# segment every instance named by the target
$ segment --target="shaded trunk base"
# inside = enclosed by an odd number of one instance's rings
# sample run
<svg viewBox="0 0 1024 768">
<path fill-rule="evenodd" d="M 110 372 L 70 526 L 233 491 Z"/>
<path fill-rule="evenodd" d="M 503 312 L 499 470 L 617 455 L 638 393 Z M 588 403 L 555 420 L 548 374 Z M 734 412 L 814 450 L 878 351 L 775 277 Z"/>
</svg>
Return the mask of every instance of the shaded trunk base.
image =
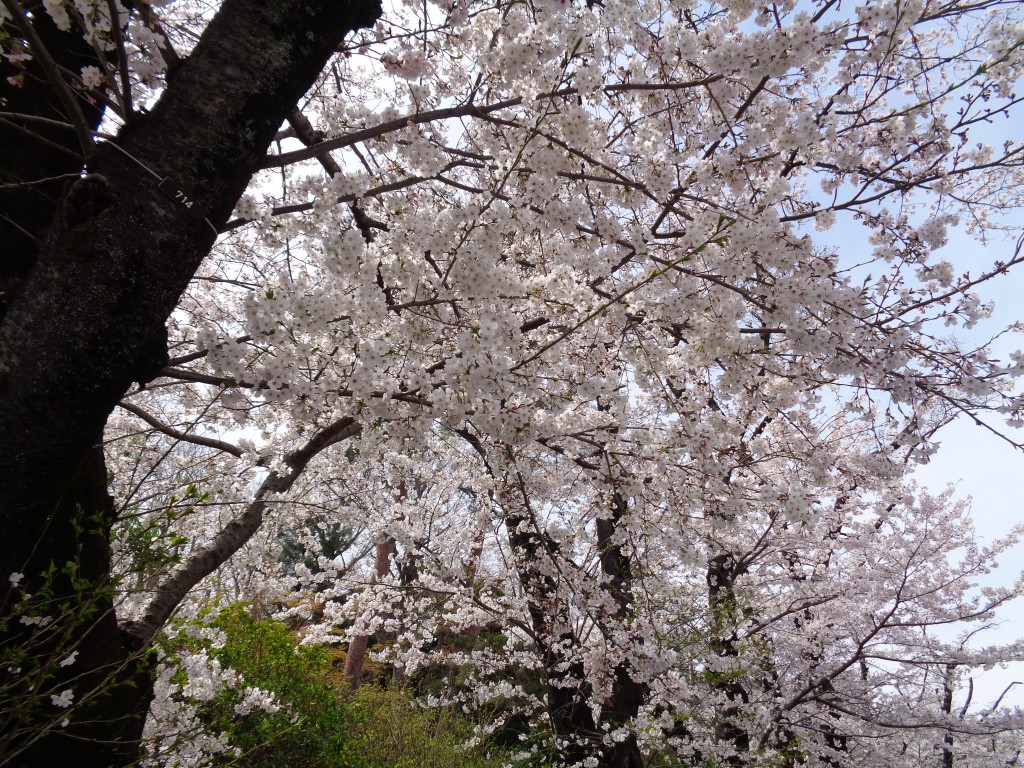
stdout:
<svg viewBox="0 0 1024 768">
<path fill-rule="evenodd" d="M 21 679 L 3 689 L 0 709 L 11 714 L 1 717 L 5 729 L 0 764 L 29 768 L 71 765 L 81 768 L 123 768 L 137 763 L 141 735 L 152 694 L 153 658 L 118 628 L 113 603 L 115 588 L 110 582 L 110 531 L 113 520 L 113 502 L 107 492 L 107 475 L 101 447 L 89 451 L 53 512 L 30 560 L 24 564 L 22 584 L 8 595 L 3 614 L 12 616 L 2 637 L 3 655 L 18 654 Z M 32 595 L 24 605 L 17 605 L 16 600 L 26 592 Z M 45 624 L 32 623 L 33 617 L 49 617 Z"/>
</svg>

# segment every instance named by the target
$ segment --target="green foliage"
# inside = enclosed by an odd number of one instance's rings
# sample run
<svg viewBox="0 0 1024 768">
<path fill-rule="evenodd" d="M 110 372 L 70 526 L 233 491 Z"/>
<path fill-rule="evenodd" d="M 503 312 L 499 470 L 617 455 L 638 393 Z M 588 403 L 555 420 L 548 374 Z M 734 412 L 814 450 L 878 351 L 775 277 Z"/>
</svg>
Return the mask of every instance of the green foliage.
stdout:
<svg viewBox="0 0 1024 768">
<path fill-rule="evenodd" d="M 241 757 L 227 756 L 218 759 L 225 763 L 250 768 L 332 768 L 345 764 L 347 719 L 343 704 L 327 677 L 328 659 L 326 649 L 299 645 L 287 629 L 277 622 L 253 619 L 244 605 L 235 605 L 221 612 L 211 623 L 225 638 L 221 648 L 211 647 L 210 642 L 178 637 L 180 650 L 198 651 L 204 648 L 222 667 L 236 670 L 243 678 L 242 688 L 259 688 L 270 693 L 280 707 L 275 713 L 257 709 L 241 714 L 234 708 L 244 698 L 240 690 L 223 690 L 199 708 L 200 715 L 212 731 L 225 733 L 231 744 L 241 750 Z"/>
<path fill-rule="evenodd" d="M 75 557 L 60 564 L 51 560 L 42 571 L 10 574 L 0 582 L 0 602 L 5 606 L 0 613 L 0 765 L 17 765 L 19 752 L 30 747 L 40 730 L 62 727 L 121 685 L 135 686 L 130 670 L 146 665 L 145 652 L 122 660 L 123 668 L 93 673 L 78 661 L 85 631 L 94 630 L 110 609 L 118 588 L 113 584 L 88 577 L 82 565 L 83 539 L 106 535 L 104 514 L 87 514 L 80 509 L 71 523 L 76 536 Z"/>
<path fill-rule="evenodd" d="M 218 756 L 213 763 L 248 768 L 405 768 L 500 768 L 506 761 L 500 755 L 490 759 L 481 751 L 461 747 L 472 737 L 472 723 L 450 710 L 417 708 L 405 692 L 366 687 L 354 694 L 346 691 L 329 649 L 321 646 L 302 646 L 287 626 L 275 621 L 254 619 L 245 605 L 235 605 L 219 613 L 209 624 L 223 634 L 224 644 L 217 648 L 208 640 L 197 640 L 182 633 L 173 643 L 178 650 L 205 651 L 223 667 L 233 669 L 243 677 L 241 688 L 259 688 L 270 693 L 280 709 L 274 713 L 258 709 L 240 715 L 235 707 L 243 698 L 242 690 L 223 690 L 198 710 L 211 730 L 223 733 L 242 754 Z"/>
<path fill-rule="evenodd" d="M 180 499 L 176 494 L 161 499 L 159 504 L 147 509 L 137 506 L 131 508 L 121 515 L 114 525 L 114 537 L 120 541 L 131 558 L 131 571 L 135 577 L 138 587 L 142 587 L 147 578 L 167 570 L 181 561 L 181 546 L 188 542 L 186 538 L 174 531 L 176 523 L 183 518 L 195 513 L 195 505 L 206 503 L 209 499 L 209 492 L 200 490 L 195 484 L 189 483 Z"/>
<path fill-rule="evenodd" d="M 439 709 L 427 710 L 413 707 L 409 696 L 401 691 L 387 691 L 369 687 L 360 690 L 348 703 L 348 710 L 353 719 L 350 735 L 352 742 L 352 754 L 359 758 L 348 765 L 364 768 L 499 768 L 506 762 L 501 755 L 485 755 L 481 749 L 464 750 L 461 745 L 472 737 L 472 729 L 468 721 L 449 710 Z"/>
<path fill-rule="evenodd" d="M 133 570 L 145 574 L 152 574 L 180 562 L 179 548 L 187 541 L 184 537 L 169 531 L 176 518 L 172 513 L 153 521 L 144 521 L 137 517 L 128 517 L 119 526 L 119 531 L 126 549 L 132 557 Z"/>
<path fill-rule="evenodd" d="M 284 529 L 277 538 L 281 546 L 280 562 L 287 571 L 291 571 L 298 563 L 302 563 L 315 575 L 323 570 L 320 564 L 320 557 L 331 560 L 349 550 L 358 539 L 362 528 L 344 525 L 334 522 L 324 525 L 312 519 L 303 524 L 304 531 L 316 544 L 315 551 L 309 551 L 305 542 L 295 529 Z"/>
</svg>

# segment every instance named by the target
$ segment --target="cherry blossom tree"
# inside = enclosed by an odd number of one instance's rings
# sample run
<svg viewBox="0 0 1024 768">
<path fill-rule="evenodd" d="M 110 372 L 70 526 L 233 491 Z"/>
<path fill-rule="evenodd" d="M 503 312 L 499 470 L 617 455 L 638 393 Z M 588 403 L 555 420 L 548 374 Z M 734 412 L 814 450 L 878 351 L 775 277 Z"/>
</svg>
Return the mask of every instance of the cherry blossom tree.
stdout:
<svg viewBox="0 0 1024 768">
<path fill-rule="evenodd" d="M 948 334 L 986 319 L 985 284 L 1024 260 L 1013 217 L 1021 205 L 1022 147 L 1012 135 L 1024 42 L 1017 3 L 908 0 L 848 7 L 836 2 L 395 2 L 371 29 L 376 9 L 349 5 L 276 15 L 233 0 L 217 10 L 184 1 L 165 7 L 49 2 L 32 11 L 4 0 L 12 97 L 39 87 L 45 107 L 4 112 L 5 129 L 42 138 L 34 152 L 57 153 L 47 128 L 86 158 L 90 175 L 74 181 L 44 223 L 5 217 L 36 242 L 10 278 L 0 339 L 6 465 L 13 469 L 4 529 L 13 536 L 8 571 L 33 577 L 49 561 L 78 563 L 75 513 L 106 511 L 89 547 L 101 555 L 83 575 L 103 580 L 110 525 L 122 584 L 134 584 L 103 624 L 127 649 L 141 647 L 198 594 L 273 600 L 302 580 L 325 639 L 342 626 L 354 641 L 379 627 L 394 635 L 393 661 L 413 671 L 438 633 L 497 624 L 506 629 L 506 657 L 481 654 L 475 700 L 514 699 L 554 735 L 527 758 L 587 766 L 643 766 L 646 754 L 667 750 L 691 764 L 892 764 L 924 759 L 905 732 L 937 734 L 938 759 L 973 759 L 1018 721 L 1002 712 L 959 716 L 945 696 L 971 666 L 1015 657 L 1015 648 L 982 653 L 932 637 L 931 627 L 982 622 L 1016 590 L 973 593 L 975 577 L 998 551 L 975 546 L 960 505 L 919 495 L 907 474 L 935 449 L 937 430 L 961 413 L 1013 440 L 989 415 L 1020 423 L 1019 355 L 997 360 L 987 342 L 968 344 Z M 378 543 L 377 563 L 320 553 L 316 570 L 280 571 L 281 536 L 313 525 L 364 530 L 361 552 Z M 991 261 L 952 264 L 939 252 L 954 225 L 990 243 Z M 493 676 L 511 663 L 539 674 L 543 694 L 520 691 Z M 75 106 L 83 98 L 103 107 L 109 140 L 92 141 L 100 116 Z M 77 55 L 82 29 L 94 52 L 85 68 L 59 63 Z M 113 503 L 96 445 L 103 424 Z M 79 491 L 67 485 L 88 454 Z M 137 715 L 147 693 L 122 706 Z"/>
<path fill-rule="evenodd" d="M 436 701 L 485 711 L 497 706 L 503 717 L 536 716 L 562 737 L 562 744 L 535 743 L 524 764 L 563 759 L 625 765 L 641 763 L 643 753 L 676 753 L 687 765 L 846 764 L 918 765 L 953 733 L 959 759 L 1013 759 L 1020 718 L 1005 712 L 968 717 L 968 704 L 953 718 L 942 707 L 946 673 L 1018 658 L 1019 647 L 972 649 L 942 633 L 949 627 L 975 634 L 1019 588 L 977 590 L 975 583 L 1017 538 L 984 547 L 975 542 L 963 503 L 917 494 L 911 485 L 873 480 L 874 472 L 836 498 L 758 499 L 742 519 L 709 513 L 706 501 L 689 508 L 682 493 L 669 503 L 651 488 L 636 493 L 628 506 L 598 479 L 535 456 L 531 474 L 495 488 L 490 513 L 437 508 L 424 493 L 418 518 L 429 517 L 445 534 L 426 541 L 421 528 L 417 579 L 338 580 L 335 594 L 358 590 L 358 599 L 336 604 L 308 639 L 330 641 L 338 626 L 362 637 L 374 629 L 399 633 L 387 656 L 408 673 L 449 664 L 471 680 Z M 445 647 L 443 637 L 502 627 L 505 649 Z M 516 683 L 524 666 L 545 683 L 545 694 Z M 464 540 L 453 539 L 444 515 L 465 521 Z M 408 540 L 406 527 L 394 516 L 386 530 Z M 505 536 L 488 533 L 492 519 L 504 521 Z M 759 477 L 767 478 L 772 459 L 763 459 Z M 807 487 L 811 476 L 799 473 L 797 487 Z M 485 524 L 472 534 L 471 519 Z"/>
<path fill-rule="evenodd" d="M 136 652 L 148 639 L 119 629 L 111 608 L 108 537 L 113 513 L 100 446 L 105 421 L 131 382 L 148 383 L 166 360 L 166 320 L 258 166 L 275 131 L 349 32 L 373 22 L 380 10 L 374 3 L 312 3 L 279 7 L 245 1 L 222 3 L 215 16 L 200 8 L 189 9 L 202 28 L 196 28 L 187 59 L 175 62 L 151 8 L 144 4 L 43 2 L 4 1 L 2 8 L 4 200 L 3 322 L 0 326 L 1 462 L 7 474 L 3 512 L 4 642 L 16 657 L 33 628 L 17 622 L 23 594 L 46 595 L 42 609 L 67 616 L 55 638 L 72 639 L 78 662 L 46 682 L 79 695 L 74 710 L 62 692 L 50 707 L 33 680 L 16 699 L 44 702 L 37 718 L 32 705 L 13 709 L 4 727 L 6 751 L 21 764 L 56 764 L 69 761 L 106 766 L 131 762 L 148 697 L 145 672 L 136 676 Z M 64 651 L 44 645 L 31 653 L 36 668 L 49 669 L 47 659 Z M 116 139 L 96 136 L 101 112 L 109 117 Z M 92 690 L 92 707 L 82 704 Z"/>
</svg>

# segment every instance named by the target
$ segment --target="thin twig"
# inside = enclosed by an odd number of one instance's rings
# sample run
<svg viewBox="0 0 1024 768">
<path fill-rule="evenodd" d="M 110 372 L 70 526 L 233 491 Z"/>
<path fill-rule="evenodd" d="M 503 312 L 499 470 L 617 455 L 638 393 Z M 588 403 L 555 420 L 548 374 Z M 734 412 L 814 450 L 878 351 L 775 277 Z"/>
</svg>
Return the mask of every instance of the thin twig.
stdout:
<svg viewBox="0 0 1024 768">
<path fill-rule="evenodd" d="M 64 174 L 56 176 L 42 178 L 30 181 L 0 184 L 0 189 L 10 189 L 23 188 L 58 181 L 76 179 L 80 178 L 79 174 L 74 173 L 72 174 Z"/>
<path fill-rule="evenodd" d="M 2 116 L 8 120 L 21 122 L 36 123 L 47 126 L 61 128 L 74 131 L 74 127 L 72 124 L 35 115 L 11 112 L 4 112 Z"/>
<path fill-rule="evenodd" d="M 164 423 L 141 408 L 131 403 L 122 401 L 117 404 L 122 409 L 136 416 L 160 432 L 180 441 L 211 448 L 225 452 L 240 458 L 244 453 L 239 447 L 221 440 L 179 430 Z"/>
<path fill-rule="evenodd" d="M 49 140 L 30 130 L 9 120 L 4 115 L 0 117 L 0 123 L 7 126 L 16 131 L 25 135 L 32 140 L 37 142 L 47 147 L 53 151 L 65 154 L 77 160 L 82 161 L 83 159 L 82 155 L 66 147 Z"/>
<path fill-rule="evenodd" d="M 116 4 L 114 0 L 107 0 L 108 13 L 110 14 L 111 35 L 116 35 L 116 43 L 118 58 L 118 71 L 121 83 L 121 90 L 120 97 L 123 119 L 127 122 L 133 113 L 133 108 L 130 77 L 128 67 L 127 52 L 125 48 L 123 31 L 119 25 L 119 18 Z"/>
</svg>

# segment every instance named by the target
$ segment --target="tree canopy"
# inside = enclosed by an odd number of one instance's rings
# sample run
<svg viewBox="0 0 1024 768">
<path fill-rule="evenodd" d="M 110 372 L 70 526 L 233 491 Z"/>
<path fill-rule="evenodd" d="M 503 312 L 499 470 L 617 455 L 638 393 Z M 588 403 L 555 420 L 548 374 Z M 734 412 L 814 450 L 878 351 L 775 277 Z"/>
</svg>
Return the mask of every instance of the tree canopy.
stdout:
<svg viewBox="0 0 1024 768">
<path fill-rule="evenodd" d="M 207 646 L 158 663 L 146 650 L 161 633 L 197 632 L 168 622 L 242 600 L 289 623 L 304 642 L 346 646 L 348 680 L 357 686 L 368 646 L 432 706 L 456 706 L 479 718 L 478 741 L 520 740 L 519 764 L 625 768 L 648 766 L 886 766 L 1015 764 L 1022 743 L 1019 711 L 965 697 L 971 669 L 1019 658 L 1019 647 L 989 647 L 978 633 L 1021 587 L 978 584 L 1017 538 L 980 543 L 964 501 L 916 487 L 911 472 L 935 451 L 941 429 L 962 414 L 1017 446 L 1024 355 L 995 353 L 985 290 L 1022 261 L 1023 145 L 1018 137 L 1024 18 L 1019 2 L 940 0 L 869 2 L 442 0 L 423 3 L 196 1 L 2 0 L 0 235 L 8 248 L 0 278 L 0 465 L 5 466 L 3 662 L 10 662 L 0 695 L 36 702 L 5 722 L 0 754 L 41 764 L 95 741 L 95 765 L 136 761 L 157 672 L 148 761 L 217 759 L 217 740 L 175 744 L 174 731 L 197 713 L 196 681 L 213 675 Z M 943 250 L 952 229 L 976 238 L 977 249 L 954 257 Z"/>
</svg>

